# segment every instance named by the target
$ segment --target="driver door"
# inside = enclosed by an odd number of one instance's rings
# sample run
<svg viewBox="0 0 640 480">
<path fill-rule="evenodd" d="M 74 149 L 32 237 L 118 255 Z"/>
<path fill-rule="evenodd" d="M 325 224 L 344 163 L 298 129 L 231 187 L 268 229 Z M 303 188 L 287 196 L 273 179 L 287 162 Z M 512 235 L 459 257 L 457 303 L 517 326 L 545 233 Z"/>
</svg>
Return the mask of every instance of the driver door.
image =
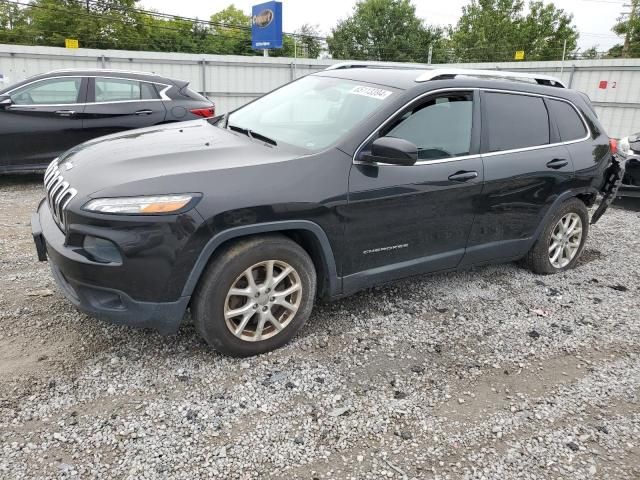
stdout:
<svg viewBox="0 0 640 480">
<path fill-rule="evenodd" d="M 479 154 L 480 132 L 480 115 L 477 91 L 456 90 L 435 94 L 413 102 L 385 125 L 357 152 L 349 180 L 349 201 L 346 210 L 346 258 L 344 268 L 344 291 L 348 293 L 380 282 L 415 274 L 455 268 L 463 257 L 482 189 L 483 177 L 483 164 Z M 373 140 L 382 136 L 399 137 L 414 143 L 418 148 L 418 160 L 414 166 L 403 166 L 378 163 L 368 163 L 362 160 Z"/>
<path fill-rule="evenodd" d="M 0 109 L 0 169 L 7 171 L 33 168 L 42 169 L 54 158 L 70 148 L 83 141 L 82 120 L 87 84 L 86 77 L 58 77 L 38 81 L 18 88 L 8 93 L 13 104 Z"/>
</svg>

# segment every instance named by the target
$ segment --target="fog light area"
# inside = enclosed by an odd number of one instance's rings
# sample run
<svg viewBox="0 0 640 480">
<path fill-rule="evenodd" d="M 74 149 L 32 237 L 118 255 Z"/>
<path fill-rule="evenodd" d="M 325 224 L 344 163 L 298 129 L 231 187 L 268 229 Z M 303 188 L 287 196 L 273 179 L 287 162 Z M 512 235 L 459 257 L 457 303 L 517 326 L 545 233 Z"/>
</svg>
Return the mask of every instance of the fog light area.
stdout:
<svg viewBox="0 0 640 480">
<path fill-rule="evenodd" d="M 82 244 L 84 249 L 95 261 L 103 263 L 122 263 L 122 258 L 118 249 L 114 243 L 105 239 L 86 235 Z"/>
</svg>

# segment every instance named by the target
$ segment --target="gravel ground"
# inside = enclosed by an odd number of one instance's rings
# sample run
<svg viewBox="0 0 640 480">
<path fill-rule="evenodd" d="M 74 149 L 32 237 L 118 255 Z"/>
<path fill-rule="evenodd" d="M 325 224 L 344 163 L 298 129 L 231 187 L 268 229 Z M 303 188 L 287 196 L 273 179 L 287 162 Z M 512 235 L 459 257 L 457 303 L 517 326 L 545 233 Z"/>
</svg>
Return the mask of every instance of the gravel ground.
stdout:
<svg viewBox="0 0 640 480">
<path fill-rule="evenodd" d="M 0 181 L 0 478 L 86 478 L 375 479 L 387 478 L 583 479 L 640 479 L 640 236 L 640 212 L 612 209 L 593 230 L 579 268 L 564 274 L 538 277 L 512 264 L 413 279 L 367 291 L 336 303 L 318 305 L 305 329 L 289 346 L 271 354 L 244 360 L 226 358 L 208 349 L 188 324 L 173 338 L 104 324 L 76 312 L 56 289 L 46 264 L 36 262 L 28 220 L 42 194 L 38 177 L 16 177 Z"/>
</svg>

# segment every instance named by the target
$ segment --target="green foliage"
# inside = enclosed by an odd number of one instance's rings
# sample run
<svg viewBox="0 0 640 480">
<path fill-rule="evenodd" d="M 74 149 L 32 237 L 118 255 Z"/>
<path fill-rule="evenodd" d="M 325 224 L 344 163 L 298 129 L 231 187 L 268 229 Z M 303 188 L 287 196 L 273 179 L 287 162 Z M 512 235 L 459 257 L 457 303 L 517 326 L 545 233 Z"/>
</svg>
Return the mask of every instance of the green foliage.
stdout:
<svg viewBox="0 0 640 480">
<path fill-rule="evenodd" d="M 269 51 L 269 55 L 276 57 L 318 58 L 322 50 L 322 46 L 319 39 L 319 33 L 316 27 L 308 24 L 304 24 L 292 35 L 285 34 L 283 37 L 283 48 Z"/>
<path fill-rule="evenodd" d="M 415 8 L 410 0 L 362 0 L 357 3 L 351 16 L 339 22 L 327 40 L 330 53 L 334 58 L 408 62 L 412 61 L 427 62 L 429 44 L 436 46 L 442 39 L 442 29 L 427 26 L 416 15 Z"/>
<path fill-rule="evenodd" d="M 564 41 L 567 41 L 567 53 L 576 49 L 578 36 L 577 29 L 572 23 L 573 17 L 551 3 L 545 4 L 541 1 L 531 1 L 526 15 L 524 2 L 520 0 L 472 0 L 469 4 L 463 8 L 463 13 L 456 26 L 450 29 L 451 46 L 456 60 L 469 62 L 480 61 L 504 61 L 513 60 L 515 52 L 519 50 L 525 50 L 525 60 L 556 60 L 561 58 Z"/>
<path fill-rule="evenodd" d="M 243 12 L 232 4 L 223 10 L 211 16 L 212 25 L 211 30 L 213 37 L 209 39 L 207 48 L 219 54 L 250 55 L 254 55 L 251 44 L 251 17 L 243 13 Z M 240 25 L 245 28 L 239 28 Z"/>
<path fill-rule="evenodd" d="M 139 50 L 213 54 L 262 55 L 262 51 L 253 51 L 251 45 L 251 18 L 232 4 L 211 16 L 211 23 L 201 22 L 146 13 L 137 9 L 138 0 L 33 0 L 29 6 L 23 7 L 8 3 L 0 3 L 0 43 L 13 43 L 52 46 L 64 46 L 66 38 L 78 39 L 82 48 Z M 304 24 L 298 32 L 298 56 L 310 56 L 315 59 L 320 54 L 321 46 L 317 38 L 318 32 L 312 27 Z M 283 49 L 275 55 L 294 55 L 294 37 L 285 36 Z"/>
<path fill-rule="evenodd" d="M 629 47 L 625 53 L 623 44 L 616 45 L 609 50 L 608 55 L 611 57 L 623 57 L 623 56 L 635 58 L 640 57 L 640 18 L 638 15 L 640 12 L 636 11 L 636 15 L 619 18 L 617 23 L 613 27 L 612 31 L 623 38 L 629 35 Z"/>
</svg>

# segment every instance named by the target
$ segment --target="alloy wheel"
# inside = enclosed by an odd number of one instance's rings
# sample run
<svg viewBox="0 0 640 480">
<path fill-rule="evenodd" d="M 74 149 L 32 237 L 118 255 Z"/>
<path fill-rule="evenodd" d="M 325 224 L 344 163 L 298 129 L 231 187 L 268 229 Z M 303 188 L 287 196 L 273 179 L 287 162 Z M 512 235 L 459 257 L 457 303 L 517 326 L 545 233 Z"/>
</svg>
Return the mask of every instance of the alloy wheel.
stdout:
<svg viewBox="0 0 640 480">
<path fill-rule="evenodd" d="M 240 274 L 233 283 L 225 299 L 224 316 L 227 327 L 234 335 L 242 340 L 254 342 L 268 339 L 278 334 L 288 326 L 295 316 L 301 303 L 302 295 L 302 285 L 299 274 L 293 267 L 285 262 L 277 260 L 269 260 L 255 264 Z"/>
<path fill-rule="evenodd" d="M 552 266 L 558 269 L 564 268 L 574 259 L 578 252 L 582 241 L 582 218 L 577 214 L 572 212 L 563 216 L 557 223 L 552 232 L 549 244 L 549 260 Z"/>
</svg>

